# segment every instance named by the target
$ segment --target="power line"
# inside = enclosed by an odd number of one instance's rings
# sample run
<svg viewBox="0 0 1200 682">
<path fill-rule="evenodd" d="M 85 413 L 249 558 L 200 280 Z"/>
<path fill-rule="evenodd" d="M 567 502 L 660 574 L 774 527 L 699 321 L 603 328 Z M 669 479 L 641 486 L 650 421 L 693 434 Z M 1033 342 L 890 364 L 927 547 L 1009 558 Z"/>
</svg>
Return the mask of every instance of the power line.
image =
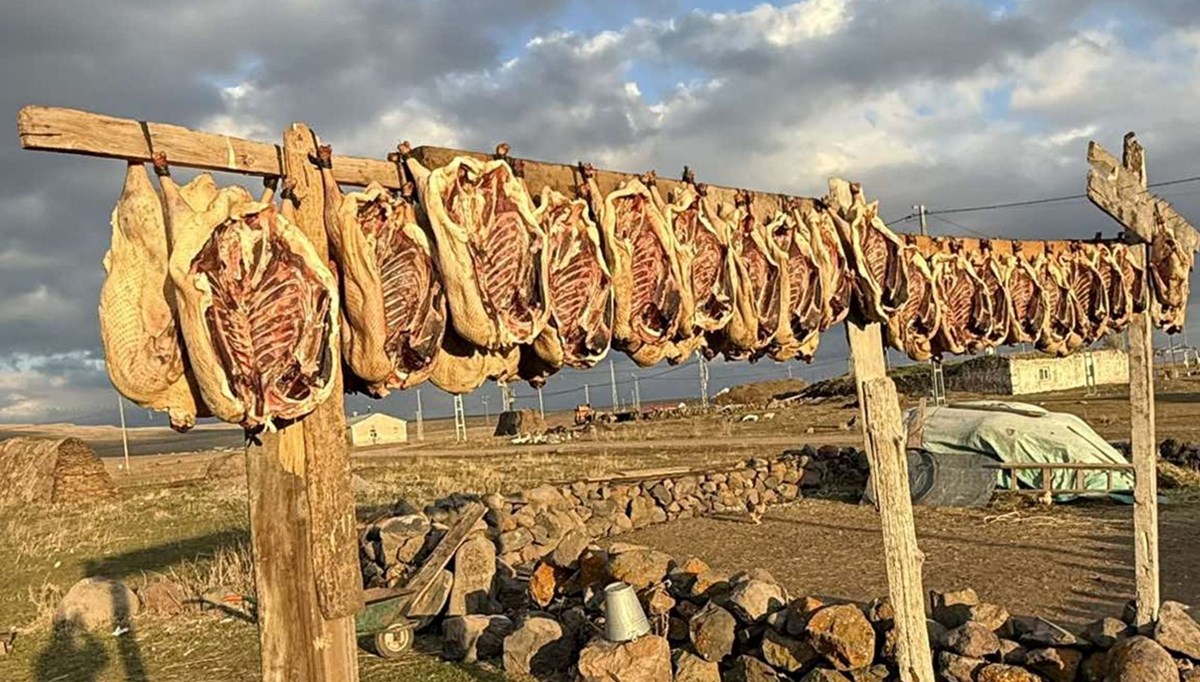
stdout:
<svg viewBox="0 0 1200 682">
<path fill-rule="evenodd" d="M 980 237 L 988 239 L 992 239 L 992 236 L 954 221 L 931 213 L 926 214 L 941 222 L 966 231 Z"/>
<path fill-rule="evenodd" d="M 960 213 L 973 212 L 1031 206 L 1083 199 L 1087 199 L 1087 193 L 1010 202 L 935 210 L 926 212 L 927 215 Z M 1147 190 L 1151 188 L 1164 187 L 1200 181 L 1200 175 L 1147 184 Z"/>
</svg>

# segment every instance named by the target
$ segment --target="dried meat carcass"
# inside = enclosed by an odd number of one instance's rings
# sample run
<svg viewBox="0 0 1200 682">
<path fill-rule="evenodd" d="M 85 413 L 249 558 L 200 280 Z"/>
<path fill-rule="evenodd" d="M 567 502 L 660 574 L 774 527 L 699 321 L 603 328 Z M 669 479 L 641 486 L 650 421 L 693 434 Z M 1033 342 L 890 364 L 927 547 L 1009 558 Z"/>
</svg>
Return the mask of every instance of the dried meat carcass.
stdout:
<svg viewBox="0 0 1200 682">
<path fill-rule="evenodd" d="M 1145 312 L 1149 306 L 1149 293 L 1147 289 L 1147 279 L 1143 259 L 1135 253 L 1133 249 L 1142 248 L 1120 243 L 1110 243 L 1107 248 L 1123 274 L 1123 279 L 1128 293 L 1130 314 Z"/>
<path fill-rule="evenodd" d="M 683 301 L 686 292 L 677 257 L 677 247 L 670 229 L 658 208 L 648 187 L 640 179 L 629 179 L 605 196 L 597 184 L 595 169 L 586 163 L 579 167 L 586 183 L 588 196 L 593 210 L 599 218 L 606 258 L 612 279 L 614 299 L 613 342 L 640 366 L 651 366 L 666 358 L 676 358 L 678 351 L 674 341 L 679 328 L 681 311 L 691 305 Z"/>
<path fill-rule="evenodd" d="M 1098 243 L 1093 246 L 1094 265 L 1100 276 L 1108 306 L 1108 312 L 1105 325 L 1105 331 L 1110 334 L 1123 332 L 1127 328 L 1132 312 L 1132 294 L 1126 271 L 1114 251 L 1113 247 L 1105 243 Z"/>
<path fill-rule="evenodd" d="M 205 403 L 215 416 L 251 429 L 272 428 L 276 420 L 294 420 L 313 410 L 331 394 L 338 365 L 335 343 L 339 329 L 339 304 L 336 279 L 302 232 L 281 215 L 270 201 L 256 201 L 241 187 L 222 188 L 204 211 L 193 210 L 167 171 L 165 155 L 154 157 L 169 217 L 172 245 L 170 272 L 181 326 L 190 363 Z"/>
<path fill-rule="evenodd" d="M 410 182 L 398 197 L 375 181 L 363 191 L 343 194 L 332 174 L 332 150 L 322 145 L 317 153 L 325 194 L 325 222 L 334 258 L 342 275 L 343 312 L 342 355 L 347 365 L 373 395 L 383 397 L 392 389 L 406 389 L 424 382 L 432 371 L 446 325 L 445 297 L 440 273 L 436 270 L 430 240 L 418 222 Z"/>
<path fill-rule="evenodd" d="M 106 276 L 100 292 L 99 322 L 107 372 L 113 384 L 122 395 L 141 407 L 167 412 L 172 427 L 182 432 L 194 426 L 197 415 L 206 416 L 196 388 L 190 379 L 175 317 L 173 296 L 169 292 L 168 239 L 161 200 L 151 183 L 143 163 L 131 163 L 128 167 L 121 196 L 112 213 L 112 244 L 103 261 Z M 202 192 L 212 180 L 205 174 L 186 187 L 188 197 L 198 204 L 206 205 L 209 198 Z"/>
<path fill-rule="evenodd" d="M 546 264 L 544 253 L 545 237 L 534 215 L 531 197 L 502 157 L 487 162 L 468 157 L 457 157 L 445 166 L 430 171 L 409 154 L 405 144 L 400 151 L 416 180 L 419 194 L 434 236 L 436 261 L 445 287 L 451 323 L 461 338 L 483 349 L 506 350 L 513 345 L 532 343 L 543 330 L 548 313 L 546 306 Z"/>
<path fill-rule="evenodd" d="M 826 205 L 819 201 L 811 204 L 807 203 L 801 204 L 797 217 L 809 232 L 809 240 L 818 259 L 822 277 L 823 309 L 820 331 L 825 331 L 842 322 L 850 311 L 854 291 L 855 273 L 845 252 L 842 240 Z"/>
<path fill-rule="evenodd" d="M 1068 273 L 1061 260 L 1058 248 L 1052 245 L 1046 245 L 1044 252 L 1035 256 L 1032 265 L 1036 271 L 1045 296 L 1048 310 L 1047 323 L 1039 333 L 1036 343 L 1037 348 L 1043 352 L 1059 356 L 1063 356 L 1069 353 L 1071 348 L 1079 345 L 1079 339 L 1076 329 L 1076 318 L 1079 308 L 1075 295 L 1069 285 Z"/>
<path fill-rule="evenodd" d="M 850 186 L 851 202 L 844 210 L 833 210 L 830 214 L 842 235 L 844 242 L 849 245 L 848 253 L 851 264 L 856 274 L 856 300 L 861 313 L 865 319 L 885 323 L 893 312 L 902 305 L 907 291 L 905 262 L 901 255 L 903 244 L 878 216 L 878 202 L 866 203 L 858 183 Z M 827 204 L 834 206 L 840 205 L 831 197 Z"/>
<path fill-rule="evenodd" d="M 941 322 L 932 342 L 932 355 L 939 359 L 946 353 L 960 354 L 977 352 L 986 346 L 986 338 L 992 326 L 993 313 L 986 285 L 977 275 L 969 260 L 963 252 L 963 243 L 956 238 L 940 243 L 940 248 L 930 259 L 938 305 L 941 312 Z"/>
<path fill-rule="evenodd" d="M 1005 261 L 997 252 L 991 239 L 980 239 L 979 249 L 971 254 L 972 265 L 976 273 L 985 286 L 990 300 L 992 314 L 991 323 L 983 338 L 984 347 L 994 347 L 1002 344 L 1007 340 L 1012 319 L 1012 309 L 1010 295 L 1006 286 L 1004 269 Z"/>
<path fill-rule="evenodd" d="M 776 228 L 769 236 L 776 248 L 776 257 L 781 267 L 780 299 L 783 306 L 782 316 L 769 352 L 773 359 L 784 360 L 796 358 L 811 362 L 819 342 L 820 327 L 824 311 L 825 298 L 819 261 L 810 242 L 811 233 L 800 221 L 800 209 L 793 200 L 786 200 L 780 219 L 773 222 Z"/>
<path fill-rule="evenodd" d="M 1023 251 L 1022 245 L 1018 242 L 1012 242 L 1012 253 L 1002 256 L 1004 261 L 1005 285 L 1012 308 L 1012 315 L 1007 343 L 1012 344 L 1036 343 L 1042 332 L 1049 323 L 1050 310 L 1045 291 L 1037 270 Z"/>
<path fill-rule="evenodd" d="M 739 191 L 735 198 L 735 207 L 731 213 L 726 213 L 730 227 L 730 242 L 737 278 L 734 312 L 729 323 L 714 345 L 728 360 L 756 359 L 766 352 L 779 327 L 782 315 L 782 272 L 770 234 L 778 225 L 763 226 L 753 211 L 753 197 L 749 192 Z M 782 222 L 784 213 L 775 215 L 775 220 Z"/>
<path fill-rule="evenodd" d="M 653 173 L 648 174 L 649 188 L 671 231 L 677 246 L 677 256 L 685 290 L 680 311 L 681 322 L 675 341 L 679 353 L 674 362 L 685 359 L 704 342 L 706 336 L 725 328 L 733 314 L 733 295 L 736 276 L 732 266 L 727 225 L 714 215 L 714 210 L 707 198 L 707 185 L 696 182 L 691 169 L 685 168 L 682 185 L 668 195 L 666 200 L 661 199 Z"/>
<path fill-rule="evenodd" d="M 571 199 L 547 186 L 543 188 L 535 215 L 546 237 L 548 307 L 550 315 L 547 325 L 531 346 L 522 349 L 522 375 L 535 382 L 564 366 L 580 369 L 592 368 L 606 356 L 611 342 L 614 316 L 612 278 L 604 258 L 598 229 L 590 217 L 587 201 L 579 198 Z"/>
<path fill-rule="evenodd" d="M 915 361 L 926 361 L 933 357 L 933 340 L 941 326 L 941 310 L 935 288 L 934 276 L 928 260 L 918 246 L 916 236 L 906 235 L 903 256 L 906 263 L 908 276 L 906 280 L 907 292 L 904 304 L 889 318 L 886 328 L 888 343 Z"/>
<path fill-rule="evenodd" d="M 1094 263 L 1094 246 L 1077 242 L 1071 242 L 1067 250 L 1061 254 L 1069 285 L 1075 297 L 1077 308 L 1076 321 L 1077 343 L 1068 342 L 1068 349 L 1073 351 L 1096 341 L 1107 332 L 1108 303 L 1102 278 Z"/>
<path fill-rule="evenodd" d="M 1168 334 L 1180 333 L 1184 328 L 1190 285 L 1190 274 L 1194 264 L 1194 244 L 1187 243 L 1192 235 L 1190 227 L 1180 226 L 1181 231 L 1186 230 L 1188 239 L 1177 233 L 1175 226 L 1163 225 L 1157 228 L 1151 242 L 1148 267 L 1151 281 L 1152 300 L 1150 307 L 1151 318 L 1154 324 Z"/>
<path fill-rule="evenodd" d="M 504 350 L 495 351 L 480 348 L 461 338 L 452 326 L 448 326 L 445 333 L 429 379 L 432 384 L 445 392 L 457 395 L 467 394 L 477 389 L 489 380 L 507 381 L 517 378 L 521 352 L 520 347 L 514 346 Z"/>
</svg>

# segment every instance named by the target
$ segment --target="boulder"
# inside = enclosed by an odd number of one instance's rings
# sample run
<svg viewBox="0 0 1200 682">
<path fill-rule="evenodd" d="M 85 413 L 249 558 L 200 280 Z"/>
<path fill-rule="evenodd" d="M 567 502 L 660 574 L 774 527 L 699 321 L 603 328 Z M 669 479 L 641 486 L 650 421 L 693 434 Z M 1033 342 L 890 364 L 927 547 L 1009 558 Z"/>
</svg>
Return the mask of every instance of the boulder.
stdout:
<svg viewBox="0 0 1200 682">
<path fill-rule="evenodd" d="M 528 585 L 529 596 L 536 605 L 543 608 L 549 605 L 556 595 L 559 582 L 559 569 L 547 563 L 539 563 L 531 574 Z"/>
<path fill-rule="evenodd" d="M 783 588 L 777 584 L 756 579 L 751 579 L 736 584 L 728 596 L 727 607 L 743 622 L 747 624 L 761 622 L 768 614 L 783 608 L 787 605 L 787 595 Z"/>
<path fill-rule="evenodd" d="M 375 543 L 377 563 L 385 567 L 397 563 L 407 564 L 416 561 L 425 546 L 425 538 L 432 528 L 431 520 L 423 514 L 415 513 L 389 518 L 375 524 L 368 534 L 368 539 Z"/>
<path fill-rule="evenodd" d="M 1172 653 L 1200 661 L 1200 628 L 1188 612 L 1187 607 L 1176 601 L 1167 601 L 1162 603 L 1158 620 L 1154 628 L 1153 637 L 1159 644 Z"/>
<path fill-rule="evenodd" d="M 963 590 L 942 592 L 936 591 L 930 591 L 930 612 L 933 619 L 951 629 L 960 625 L 965 621 L 963 615 L 964 609 L 980 604 L 978 596 L 973 589 L 968 588 Z"/>
<path fill-rule="evenodd" d="M 509 554 L 520 551 L 528 545 L 533 542 L 533 533 L 527 528 L 520 527 L 513 530 L 501 533 L 497 539 L 497 549 L 502 554 Z"/>
<path fill-rule="evenodd" d="M 990 628 L 972 621 L 948 631 L 943 644 L 944 648 L 954 653 L 971 658 L 983 658 L 999 652 L 1000 648 L 999 638 Z"/>
<path fill-rule="evenodd" d="M 666 513 L 649 495 L 638 495 L 631 500 L 629 511 L 629 518 L 634 528 L 639 529 L 651 525 L 666 522 Z"/>
<path fill-rule="evenodd" d="M 507 616 L 497 615 L 467 615 L 449 617 L 443 622 L 442 629 L 443 648 L 442 655 L 449 660 L 471 662 L 498 657 L 502 654 L 504 639 L 513 631 L 513 622 Z"/>
<path fill-rule="evenodd" d="M 611 559 L 609 565 L 609 571 L 613 578 L 627 583 L 636 589 L 640 590 L 662 581 L 666 576 L 672 564 L 673 560 L 671 556 L 654 550 L 644 548 L 621 552 Z"/>
<path fill-rule="evenodd" d="M 1079 642 L 1073 634 L 1061 627 L 1043 618 L 1037 617 L 1011 617 L 1007 624 L 1007 629 L 1011 631 L 1013 638 L 1026 645 L 1036 647 L 1074 646 Z"/>
<path fill-rule="evenodd" d="M 850 671 L 847 674 L 852 682 L 887 682 L 893 678 L 887 666 L 882 664 L 877 664 L 866 668 Z"/>
<path fill-rule="evenodd" d="M 148 613 L 168 616 L 177 615 L 186 610 L 188 599 L 184 589 L 178 584 L 168 579 L 161 579 L 150 583 L 137 592 L 141 605 Z"/>
<path fill-rule="evenodd" d="M 940 674 L 940 678 L 946 682 L 974 682 L 976 673 L 986 662 L 980 659 L 961 656 L 947 651 L 942 651 L 937 654 L 936 661 L 936 666 Z"/>
<path fill-rule="evenodd" d="M 57 626 L 75 627 L 90 631 L 110 632 L 119 626 L 128 625 L 140 610 L 140 603 L 134 591 L 121 582 L 102 577 L 88 577 L 75 583 L 61 600 L 53 616 L 53 623 Z"/>
<path fill-rule="evenodd" d="M 1104 682 L 1178 682 L 1179 674 L 1173 659 L 1166 649 L 1153 640 L 1142 636 L 1134 636 L 1118 642 L 1108 653 L 1108 666 Z"/>
<path fill-rule="evenodd" d="M 553 552 L 549 555 L 549 559 L 554 565 L 564 568 L 574 568 L 583 552 L 588 547 L 590 540 L 585 530 L 581 528 L 573 528 L 565 533 L 558 543 Z"/>
<path fill-rule="evenodd" d="M 496 570 L 496 548 L 494 543 L 482 534 L 474 534 L 465 541 L 455 553 L 453 570 L 454 578 L 446 613 L 452 616 L 472 614 L 487 614 L 493 611 L 492 585 Z"/>
<path fill-rule="evenodd" d="M 837 605 L 826 607 L 818 611 L 808 620 L 806 631 L 814 648 L 838 671 L 847 671 L 865 667 L 871 664 L 875 651 L 875 633 L 870 623 L 860 610 L 852 605 Z"/>
<path fill-rule="evenodd" d="M 1082 633 L 1084 638 L 1099 648 L 1106 649 L 1110 648 L 1120 640 L 1135 633 L 1133 628 L 1119 618 L 1105 617 L 1093 622 L 1086 627 Z"/>
<path fill-rule="evenodd" d="M 1108 651 L 1093 651 L 1085 655 L 1080 665 L 1079 672 L 1079 682 L 1104 682 L 1107 673 L 1108 665 Z"/>
<path fill-rule="evenodd" d="M 723 678 L 729 682 L 777 682 L 780 678 L 770 666 L 757 658 L 747 655 L 741 655 L 735 659 Z"/>
<path fill-rule="evenodd" d="M 788 616 L 785 629 L 788 635 L 797 636 L 803 635 L 808 621 L 812 614 L 825 606 L 822 601 L 814 597 L 809 596 L 793 600 L 789 605 L 787 610 Z"/>
<path fill-rule="evenodd" d="M 684 649 L 678 649 L 673 653 L 674 673 L 674 682 L 721 682 L 721 676 L 719 666 L 716 662 L 711 662 Z"/>
<path fill-rule="evenodd" d="M 736 636 L 737 620 L 725 609 L 711 602 L 689 620 L 689 637 L 696 652 L 706 660 L 719 663 L 732 652 Z"/>
<path fill-rule="evenodd" d="M 986 665 L 978 671 L 975 682 L 1042 682 L 1038 676 L 1020 667 L 1004 664 L 992 663 Z"/>
<path fill-rule="evenodd" d="M 667 639 L 653 635 L 647 635 L 630 642 L 612 642 L 598 637 L 581 650 L 578 662 L 578 682 L 672 682 L 671 652 Z"/>
<path fill-rule="evenodd" d="M 804 677 L 800 678 L 800 682 L 853 682 L 841 673 L 835 670 L 825 669 L 822 668 L 809 671 Z"/>
<path fill-rule="evenodd" d="M 560 624 L 551 618 L 540 616 L 533 616 L 526 619 L 505 637 L 503 645 L 503 669 L 511 674 L 538 677 L 548 677 L 566 670 L 572 665 L 575 653 L 574 643 L 565 635 Z"/>
<path fill-rule="evenodd" d="M 1029 651 L 1025 659 L 1024 666 L 1037 673 L 1051 682 L 1072 682 L 1076 679 L 1083 656 L 1079 650 L 1064 648 L 1045 648 Z"/>
<path fill-rule="evenodd" d="M 768 629 L 764 632 L 761 647 L 761 658 L 776 669 L 788 673 L 800 673 L 813 666 L 820 657 L 812 646 L 805 640 L 794 638 L 781 634 L 773 629 Z"/>
</svg>

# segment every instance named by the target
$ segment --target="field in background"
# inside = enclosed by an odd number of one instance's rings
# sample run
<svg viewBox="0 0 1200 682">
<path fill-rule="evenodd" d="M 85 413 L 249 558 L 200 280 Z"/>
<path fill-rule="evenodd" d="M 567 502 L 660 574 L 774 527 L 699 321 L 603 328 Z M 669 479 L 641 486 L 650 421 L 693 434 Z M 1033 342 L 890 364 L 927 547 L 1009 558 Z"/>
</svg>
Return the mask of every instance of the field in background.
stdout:
<svg viewBox="0 0 1200 682">
<path fill-rule="evenodd" d="M 133 456 L 131 471 L 122 470 L 120 456 L 105 459 L 123 493 L 119 501 L 81 508 L 15 509 L 0 512 L 0 629 L 12 626 L 24 629 L 14 655 L 0 658 L 0 680 L 256 680 L 257 633 L 250 624 L 205 613 L 169 619 L 141 618 L 134 633 L 57 641 L 46 626 L 59 596 L 81 576 L 103 575 L 137 584 L 163 574 L 197 593 L 216 586 L 247 592 L 251 584 L 244 482 L 239 479 L 204 481 L 205 468 L 240 440 L 237 430 L 209 426 L 184 439 L 206 451 Z M 856 412 L 844 398 L 775 410 L 772 418 L 762 409 L 599 427 L 584 437 L 555 444 L 517 445 L 493 437 L 482 417 L 469 420 L 469 442 L 456 445 L 451 420 L 428 420 L 424 442 L 354 452 L 355 485 L 360 518 L 366 519 L 402 504 L 418 507 L 449 493 L 507 491 L 546 481 L 561 481 L 622 471 L 673 466 L 701 467 L 756 456 L 770 456 L 805 443 L 859 444 L 862 435 L 850 421 Z M 711 521 L 693 521 L 694 543 L 665 527 L 644 533 L 644 541 L 696 552 L 723 566 L 749 568 L 762 562 L 784 565 L 803 539 L 790 533 L 813 528 L 814 514 L 832 519 L 849 514 L 826 531 L 841 543 L 859 543 L 862 556 L 873 556 L 867 511 L 832 502 L 805 502 L 802 512 L 783 511 L 752 541 L 725 546 L 717 541 L 730 527 L 710 528 Z M 1128 405 L 1123 387 L 1106 387 L 1090 398 L 1076 391 L 1034 397 L 1026 401 L 1081 415 L 1107 438 L 1128 438 Z M 1200 384 L 1177 379 L 1161 386 L 1158 407 L 1159 436 L 1200 442 Z M 445 665 L 432 656 L 417 653 L 395 664 L 362 656 L 363 680 L 392 679 L 402 675 L 435 681 L 500 679 L 493 670 Z M 77 435 L 108 455 L 120 453 L 120 433 L 111 427 L 3 427 L 4 433 Z M 135 453 L 179 442 L 162 428 L 130 430 Z M 1056 536 L 1077 531 L 1073 522 L 1028 536 L 1033 559 L 1056 548 Z M 952 524 L 957 512 L 922 509 L 923 525 Z M 1164 513 L 1194 520 L 1196 504 L 1184 500 Z M 1111 517 L 1128 513 L 1118 508 L 1098 515 L 1104 528 L 1119 523 Z M 549 425 L 567 424 L 570 414 L 547 414 Z M 1087 510 L 1070 510 L 1071 519 L 1091 517 Z M 1192 545 L 1175 544 L 1169 550 L 1190 553 Z M 1192 553 L 1174 567 L 1195 564 Z M 741 421 L 747 412 L 758 416 L 758 421 Z"/>
</svg>

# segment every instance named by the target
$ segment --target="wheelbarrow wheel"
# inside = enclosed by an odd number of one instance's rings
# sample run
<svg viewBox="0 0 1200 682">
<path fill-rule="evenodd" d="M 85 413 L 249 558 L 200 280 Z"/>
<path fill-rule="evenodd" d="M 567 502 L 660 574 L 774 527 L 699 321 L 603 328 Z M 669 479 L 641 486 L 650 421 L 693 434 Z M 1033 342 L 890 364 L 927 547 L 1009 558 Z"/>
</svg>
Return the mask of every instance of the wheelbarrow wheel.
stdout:
<svg viewBox="0 0 1200 682">
<path fill-rule="evenodd" d="M 412 646 L 414 636 L 413 628 L 407 624 L 394 624 L 384 631 L 374 635 L 373 642 L 376 653 L 381 657 L 387 659 L 392 659 L 400 656 Z"/>
</svg>

